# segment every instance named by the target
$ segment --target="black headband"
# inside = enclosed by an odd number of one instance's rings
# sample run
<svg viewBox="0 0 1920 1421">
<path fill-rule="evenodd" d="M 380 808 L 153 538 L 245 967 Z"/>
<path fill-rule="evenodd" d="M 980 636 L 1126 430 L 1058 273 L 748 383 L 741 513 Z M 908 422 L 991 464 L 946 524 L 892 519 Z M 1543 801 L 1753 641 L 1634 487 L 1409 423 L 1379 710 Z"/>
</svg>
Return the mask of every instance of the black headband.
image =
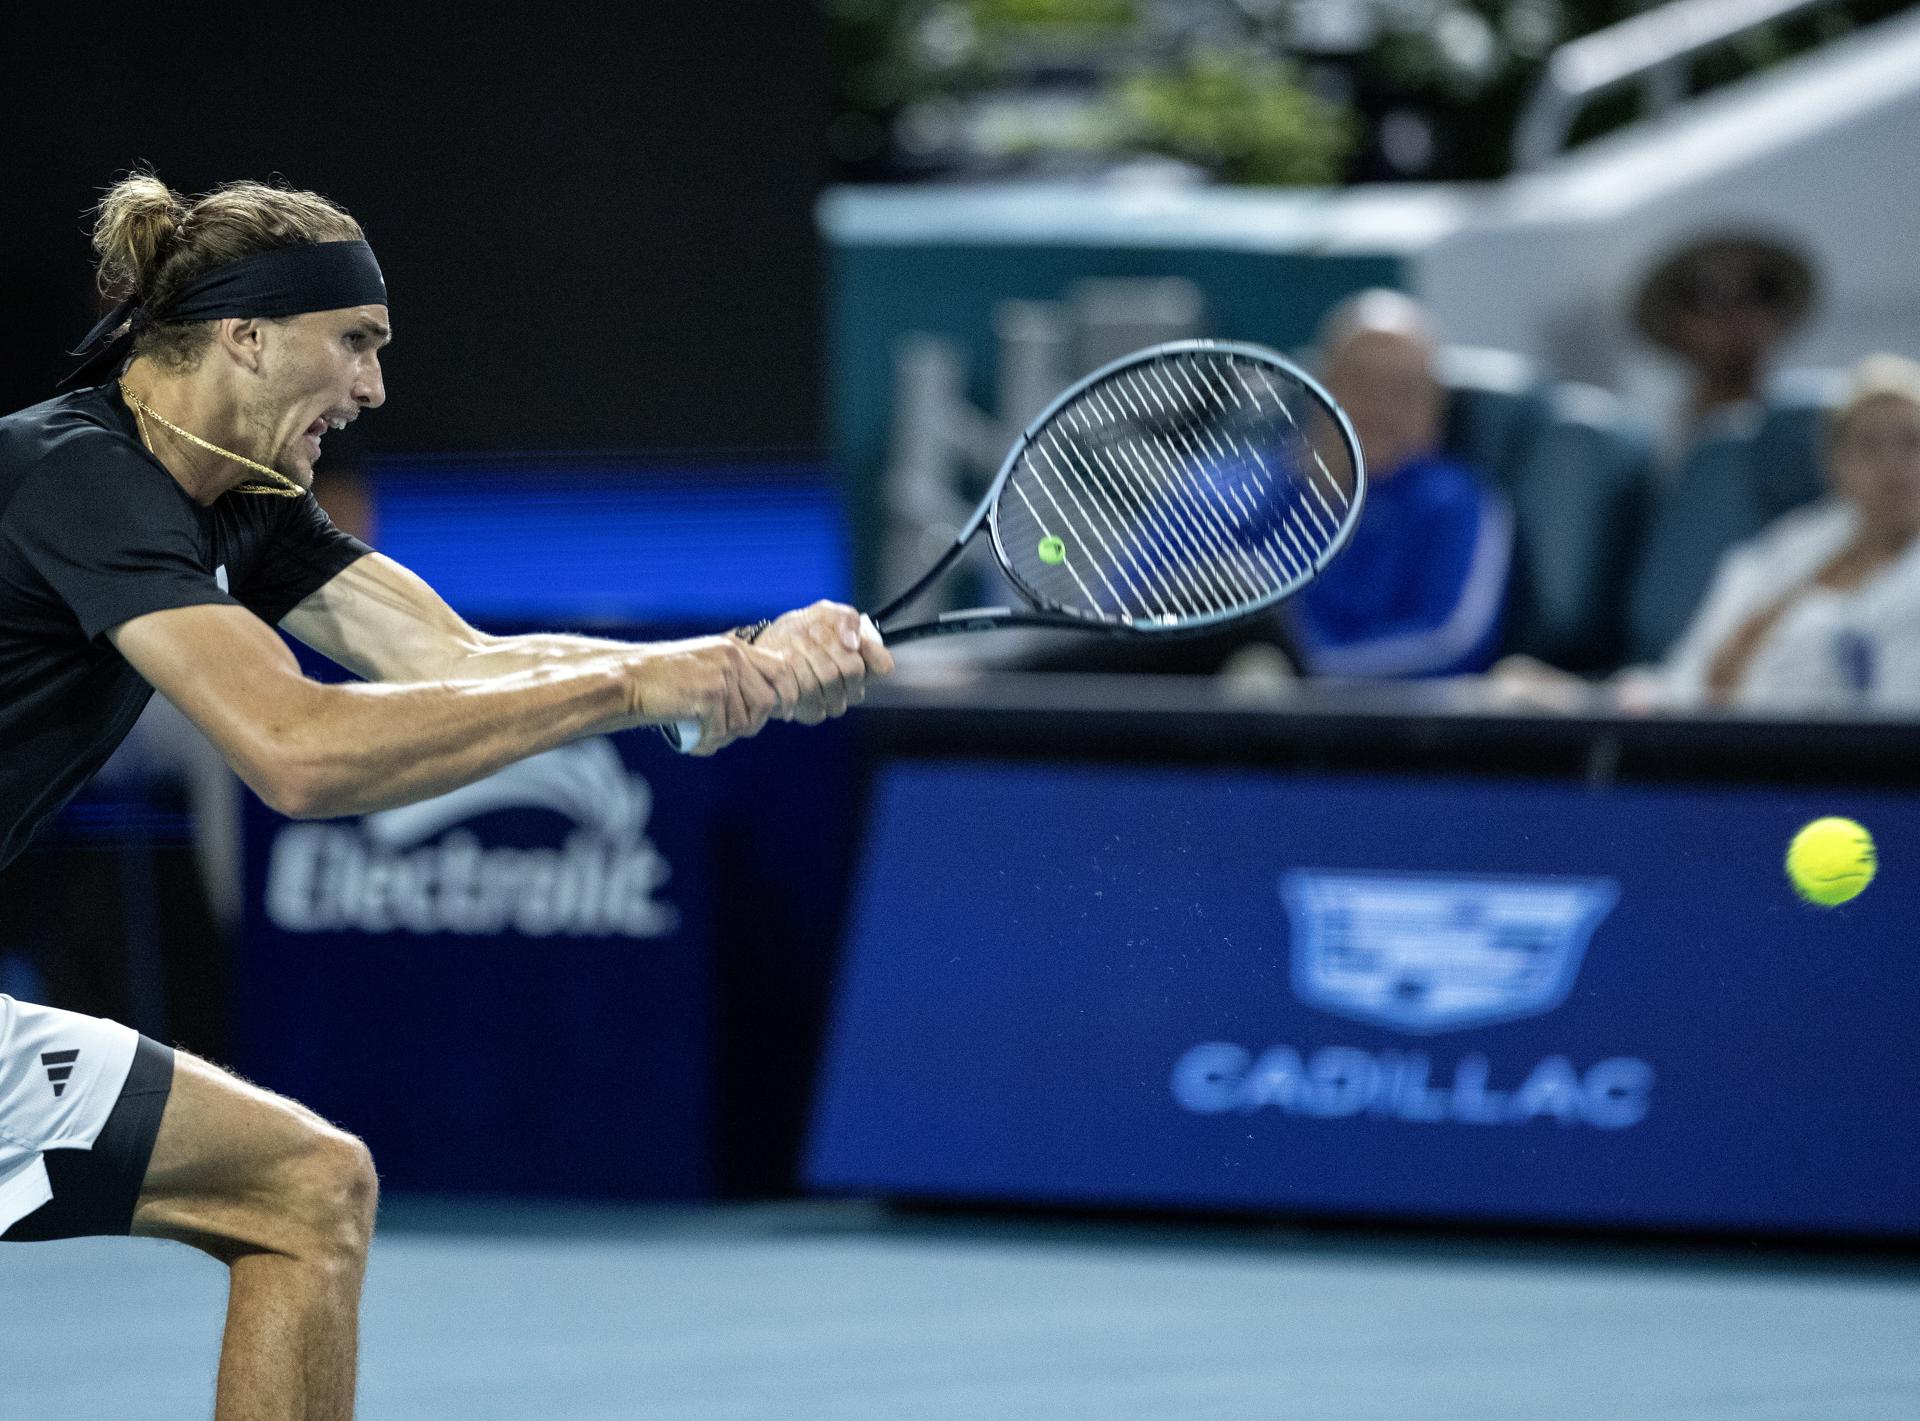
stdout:
<svg viewBox="0 0 1920 1421">
<path fill-rule="evenodd" d="M 356 240 L 306 244 L 273 250 L 206 273 L 183 287 L 162 309 L 148 309 L 133 295 L 104 315 L 72 354 L 85 357 L 83 364 L 59 384 L 59 389 L 101 383 L 120 366 L 130 351 L 135 335 L 148 326 L 236 317 L 273 318 L 387 302 L 385 281 L 368 243 Z"/>
</svg>

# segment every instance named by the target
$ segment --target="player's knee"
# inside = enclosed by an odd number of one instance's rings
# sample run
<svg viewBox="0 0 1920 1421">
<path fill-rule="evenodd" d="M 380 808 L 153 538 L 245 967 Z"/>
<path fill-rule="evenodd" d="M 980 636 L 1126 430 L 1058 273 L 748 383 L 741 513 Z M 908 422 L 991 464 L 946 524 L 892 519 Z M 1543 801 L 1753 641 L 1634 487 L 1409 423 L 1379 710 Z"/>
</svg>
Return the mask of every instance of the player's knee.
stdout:
<svg viewBox="0 0 1920 1421">
<path fill-rule="evenodd" d="M 298 1232 L 298 1251 L 314 1254 L 322 1261 L 353 1264 L 363 1263 L 373 1233 L 378 1194 L 377 1176 L 370 1152 L 362 1141 L 339 1130 L 317 1130 L 287 1169 L 284 1192 L 289 1221 Z"/>
</svg>

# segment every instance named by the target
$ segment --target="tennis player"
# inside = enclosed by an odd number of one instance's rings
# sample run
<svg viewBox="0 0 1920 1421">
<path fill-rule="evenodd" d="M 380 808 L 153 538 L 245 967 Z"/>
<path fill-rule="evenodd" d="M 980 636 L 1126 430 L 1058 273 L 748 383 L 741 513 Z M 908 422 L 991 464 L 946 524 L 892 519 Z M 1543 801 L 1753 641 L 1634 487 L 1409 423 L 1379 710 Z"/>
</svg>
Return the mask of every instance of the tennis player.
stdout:
<svg viewBox="0 0 1920 1421">
<path fill-rule="evenodd" d="M 469 627 L 419 578 L 334 527 L 308 492 L 325 436 L 385 402 L 380 352 L 391 336 L 385 281 L 357 222 L 316 194 L 237 182 L 188 202 L 145 173 L 108 191 L 93 231 L 103 293 L 120 301 L 89 337 L 67 394 L 0 419 L 0 863 L 8 862 L 105 761 L 157 687 L 207 734 L 242 778 L 273 808 L 298 818 L 362 814 L 440 794 L 579 736 L 697 721 L 704 755 L 779 718 L 812 723 L 844 712 L 892 662 L 877 633 L 850 608 L 822 602 L 746 634 L 642 645 L 561 635 L 492 637 Z M 183 1240 L 228 1264 L 231 1288 L 216 1396 L 218 1421 L 349 1418 L 353 1408 L 359 1290 L 374 1220 L 376 1175 L 365 1146 L 307 1110 L 118 1024 L 0 997 L 0 1236 L 11 1241 L 125 1233 Z M 304 678 L 276 625 L 365 679 L 329 686 Z"/>
</svg>

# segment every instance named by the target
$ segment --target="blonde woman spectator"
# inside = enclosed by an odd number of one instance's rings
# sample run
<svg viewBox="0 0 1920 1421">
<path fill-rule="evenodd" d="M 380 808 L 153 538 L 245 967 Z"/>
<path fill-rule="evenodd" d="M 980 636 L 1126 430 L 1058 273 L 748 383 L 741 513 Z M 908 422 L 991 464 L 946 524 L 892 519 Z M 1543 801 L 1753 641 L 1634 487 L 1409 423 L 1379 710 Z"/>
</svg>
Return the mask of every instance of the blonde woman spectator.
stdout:
<svg viewBox="0 0 1920 1421">
<path fill-rule="evenodd" d="M 1829 421 L 1824 455 L 1829 496 L 1787 514 L 1724 556 L 1701 606 L 1663 664 L 1624 672 L 1602 689 L 1525 657 L 1509 657 L 1493 670 L 1495 699 L 1545 709 L 1580 710 L 1606 706 L 1639 711 L 1725 707 L 1764 712 L 1871 710 L 1920 713 L 1920 363 L 1890 354 L 1864 358 L 1849 374 L 1844 397 Z"/>
<path fill-rule="evenodd" d="M 1704 603 L 1661 670 L 1662 701 L 1683 706 L 1701 704 L 1775 709 L 1864 707 L 1920 709 L 1920 363 L 1879 354 L 1857 364 L 1829 428 L 1825 462 L 1831 496 L 1786 515 L 1724 556 Z"/>
</svg>

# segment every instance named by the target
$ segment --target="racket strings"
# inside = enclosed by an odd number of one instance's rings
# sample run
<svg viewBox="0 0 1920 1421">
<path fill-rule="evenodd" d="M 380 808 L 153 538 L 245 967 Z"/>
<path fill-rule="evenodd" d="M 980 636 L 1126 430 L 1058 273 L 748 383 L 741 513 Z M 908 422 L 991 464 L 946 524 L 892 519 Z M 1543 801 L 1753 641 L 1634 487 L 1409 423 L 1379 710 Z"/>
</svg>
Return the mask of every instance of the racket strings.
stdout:
<svg viewBox="0 0 1920 1421">
<path fill-rule="evenodd" d="M 1139 511 L 1154 504 L 1154 489 L 1160 480 L 1160 473 L 1140 456 L 1140 451 L 1130 442 L 1118 442 L 1098 451 L 1105 466 L 1127 492 L 1135 518 L 1133 538 L 1142 555 L 1188 614 L 1212 612 L 1214 606 L 1197 600 L 1190 582 L 1181 572 L 1181 561 L 1186 561 L 1204 540 L 1190 518 L 1178 518 L 1168 530 L 1182 558 L 1169 557 L 1165 540 L 1151 539 L 1148 524 L 1139 518 Z M 1111 409 L 1100 409 L 1100 401 L 1090 401 L 1109 424 L 1115 421 Z"/>
<path fill-rule="evenodd" d="M 1197 531 L 1203 554 L 1213 559 L 1211 570 L 1229 603 L 1245 596 L 1259 596 L 1277 580 L 1291 580 L 1301 569 L 1278 570 L 1273 563 L 1274 551 L 1256 544 L 1250 547 L 1237 537 L 1236 524 L 1256 513 L 1247 506 L 1245 490 L 1218 477 L 1218 466 L 1228 455 L 1210 426 L 1183 424 L 1178 416 L 1187 408 L 1212 407 L 1225 414 L 1225 403 L 1205 373 L 1174 367 L 1171 373 L 1150 366 L 1116 382 L 1122 397 L 1132 396 L 1133 413 L 1171 415 L 1174 423 L 1162 433 L 1162 446 L 1155 448 L 1174 485 L 1201 513 L 1187 525 Z M 1197 445 L 1192 428 L 1199 427 L 1213 444 L 1212 458 Z M 1227 506 L 1227 499 L 1239 499 L 1239 509 Z"/>
<path fill-rule="evenodd" d="M 1228 352 L 1185 351 L 1122 368 L 1084 391 L 1031 437 L 1007 481 L 994 515 L 1008 569 L 1046 606 L 1103 620 L 1168 624 L 1213 620 L 1279 596 L 1315 575 L 1352 521 L 1358 482 L 1337 418 L 1311 386 Z"/>
<path fill-rule="evenodd" d="M 1084 416 L 1047 430 L 1037 445 L 1039 456 L 1057 474 L 1064 469 L 1070 480 L 1070 496 L 1080 509 L 1090 504 L 1099 510 L 1099 523 L 1091 528 L 1091 541 L 1104 560 L 1113 564 L 1135 595 L 1132 605 L 1116 593 L 1114 611 L 1123 615 L 1152 615 L 1163 619 L 1199 615 L 1210 609 L 1193 601 L 1178 574 L 1142 537 L 1136 510 L 1148 502 L 1147 484 L 1096 440 L 1061 435 L 1061 428 L 1086 434 L 1091 427 Z M 1125 556 L 1115 556 L 1117 547 Z"/>
<path fill-rule="evenodd" d="M 1298 502 L 1289 507 L 1273 522 L 1262 554 L 1283 563 L 1290 578 L 1303 579 L 1312 575 L 1318 555 L 1337 535 L 1339 520 L 1333 519 L 1323 523 L 1307 503 Z M 1265 475 L 1266 491 L 1271 503 L 1278 480 L 1257 450 L 1243 450 L 1229 434 L 1227 438 L 1236 456 L 1250 459 Z M 1249 522 L 1257 522 L 1260 516 L 1259 509 L 1245 508 Z M 1236 488 L 1235 493 L 1245 506 L 1247 501 L 1243 492 Z"/>
<path fill-rule="evenodd" d="M 1307 474 L 1303 481 L 1331 522 L 1336 526 L 1343 522 L 1352 508 L 1353 496 L 1351 479 L 1344 483 L 1329 469 L 1314 442 L 1299 426 L 1286 401 L 1274 387 L 1265 370 L 1257 370 L 1262 382 L 1287 420 L 1300 433 L 1314 465 L 1319 471 L 1328 487 L 1334 491 L 1340 502 L 1340 508 L 1337 513 L 1329 504 L 1319 485 Z"/>
<path fill-rule="evenodd" d="M 1253 578 L 1252 583 L 1257 595 L 1260 588 L 1274 585 L 1276 580 L 1283 582 L 1291 580 L 1304 574 L 1305 568 L 1291 568 L 1283 573 L 1268 559 L 1266 551 L 1257 546 L 1242 550 L 1261 563 L 1266 578 Z M 1230 487 L 1226 492 L 1239 501 L 1239 512 L 1242 518 L 1249 520 L 1257 518 L 1257 510 L 1249 506 L 1244 491 L 1238 487 Z M 1179 437 L 1189 456 L 1204 467 L 1206 457 L 1195 445 L 1190 435 L 1183 431 Z M 1216 459 L 1225 459 L 1226 453 L 1210 426 L 1202 426 L 1212 444 Z M 1148 379 L 1158 379 L 1160 372 L 1149 368 Z M 1214 399 L 1224 413 L 1225 407 L 1215 393 Z M 1209 490 L 1204 485 L 1199 493 L 1203 499 Z M 1187 388 L 1191 394 L 1194 389 L 1192 382 L 1187 381 Z M 1216 484 L 1210 490 L 1217 494 L 1221 491 Z M 1190 476 L 1187 482 L 1191 485 L 1194 481 Z M 1271 494 L 1271 486 L 1266 491 Z"/>
<path fill-rule="evenodd" d="M 1206 506 L 1204 496 L 1195 503 L 1193 480 L 1182 477 L 1180 462 L 1169 455 L 1164 442 L 1178 431 L 1162 431 L 1160 440 L 1148 441 L 1125 436 L 1114 444 L 1124 457 L 1120 464 L 1131 474 L 1136 489 L 1146 491 L 1146 501 L 1152 503 L 1156 491 L 1174 494 L 1166 504 L 1173 516 L 1167 521 L 1172 544 L 1187 566 L 1232 558 L 1218 515 Z M 1093 391 L 1089 403 L 1113 429 L 1124 431 L 1153 416 L 1148 404 L 1158 404 L 1163 415 L 1168 409 L 1138 386 L 1114 383 L 1110 394 Z M 1195 583 L 1191 577 L 1180 577 L 1183 600 L 1198 598 L 1201 612 L 1222 612 L 1242 599 L 1238 594 L 1257 593 L 1257 586 L 1243 577 L 1240 586 L 1223 594 Z M 1081 425 L 1085 429 L 1090 416 L 1083 414 Z"/>
<path fill-rule="evenodd" d="M 1218 511 L 1207 504 L 1205 487 L 1197 486 L 1182 460 L 1169 453 L 1168 442 L 1179 437 L 1180 431 L 1165 430 L 1152 440 L 1128 439 L 1124 446 L 1131 459 L 1150 477 L 1158 477 L 1173 496 L 1168 505 L 1175 513 L 1185 515 L 1181 530 L 1187 536 L 1189 548 L 1202 560 L 1231 560 L 1231 545 L 1223 536 L 1223 528 Z M 1122 404 L 1135 419 L 1146 418 L 1141 389 L 1131 381 L 1115 380 L 1113 393 L 1117 402 Z M 1243 590 L 1252 592 L 1255 584 L 1243 582 Z M 1232 604 L 1231 598 L 1218 604 L 1222 608 Z"/>
<path fill-rule="evenodd" d="M 1327 516 L 1323 524 L 1309 502 L 1288 508 L 1274 531 L 1281 547 L 1290 547 L 1300 563 L 1292 572 L 1303 577 L 1311 572 L 1315 557 L 1302 542 L 1321 548 L 1335 537 L 1351 499 L 1342 494 L 1342 514 L 1334 514 L 1307 471 L 1298 482 L 1310 491 Z M 1263 370 L 1258 372 L 1275 408 L 1299 438 L 1299 443 L 1330 482 L 1333 477 L 1314 445 L 1301 431 L 1288 403 L 1271 384 Z M 1235 457 L 1250 459 L 1265 477 L 1265 492 L 1274 498 L 1278 480 L 1256 448 L 1242 449 L 1229 429 L 1223 434 Z M 1257 393 L 1246 383 L 1244 371 L 1236 364 L 1230 367 L 1248 393 L 1256 410 L 1260 408 Z M 1300 525 L 1303 508 L 1309 521 L 1314 525 L 1311 529 Z M 1236 488 L 1234 493 L 1245 502 L 1243 492 Z M 1213 440 L 1217 454 L 1221 452 L 1217 438 Z"/>
<path fill-rule="evenodd" d="M 1117 612 L 1165 617 L 1193 613 L 1190 605 L 1184 603 L 1176 584 L 1171 584 L 1144 553 L 1136 537 L 1129 535 L 1124 512 L 1117 507 L 1101 481 L 1087 476 L 1079 450 L 1064 450 L 1057 435 L 1050 430 L 1036 448 L 1036 455 L 1058 477 L 1068 497 L 1082 517 L 1101 556 L 1094 564 Z M 1108 566 L 1127 588 L 1123 594 L 1107 574 Z M 1028 500 L 1036 526 L 1046 522 Z M 1051 500 L 1056 512 L 1064 514 L 1057 500 Z"/>
<path fill-rule="evenodd" d="M 1179 499 L 1165 499 L 1169 464 L 1155 460 L 1134 441 L 1088 436 L 1111 432 L 1125 421 L 1113 403 L 1090 391 L 1089 408 L 1062 422 L 1069 432 L 1066 443 L 1075 468 L 1094 471 L 1091 487 L 1108 489 L 1122 496 L 1126 532 L 1118 538 L 1128 551 L 1127 561 L 1142 570 L 1143 580 L 1160 594 L 1131 604 L 1118 597 L 1110 607 L 1093 602 L 1089 609 L 1098 615 L 1188 617 L 1220 612 L 1232 603 L 1196 584 L 1185 569 L 1217 555 L 1219 545 L 1210 531 Z M 1106 561 L 1113 558 L 1113 542 L 1096 531 L 1089 546 Z M 1160 505 L 1168 511 L 1157 536 L 1144 514 Z M 1069 525 L 1068 547 L 1073 534 L 1084 530 Z"/>
<path fill-rule="evenodd" d="M 1125 490 L 1129 510 L 1130 540 L 1139 559 L 1150 569 L 1182 616 L 1196 616 L 1219 610 L 1221 604 L 1209 598 L 1184 575 L 1183 564 L 1205 554 L 1206 535 L 1190 517 L 1176 517 L 1169 525 L 1166 538 L 1155 538 L 1140 512 L 1153 506 L 1160 475 L 1131 444 L 1107 442 L 1107 447 L 1094 446 L 1097 459 L 1115 485 Z M 1110 411 L 1102 416 L 1111 421 Z"/>
</svg>

